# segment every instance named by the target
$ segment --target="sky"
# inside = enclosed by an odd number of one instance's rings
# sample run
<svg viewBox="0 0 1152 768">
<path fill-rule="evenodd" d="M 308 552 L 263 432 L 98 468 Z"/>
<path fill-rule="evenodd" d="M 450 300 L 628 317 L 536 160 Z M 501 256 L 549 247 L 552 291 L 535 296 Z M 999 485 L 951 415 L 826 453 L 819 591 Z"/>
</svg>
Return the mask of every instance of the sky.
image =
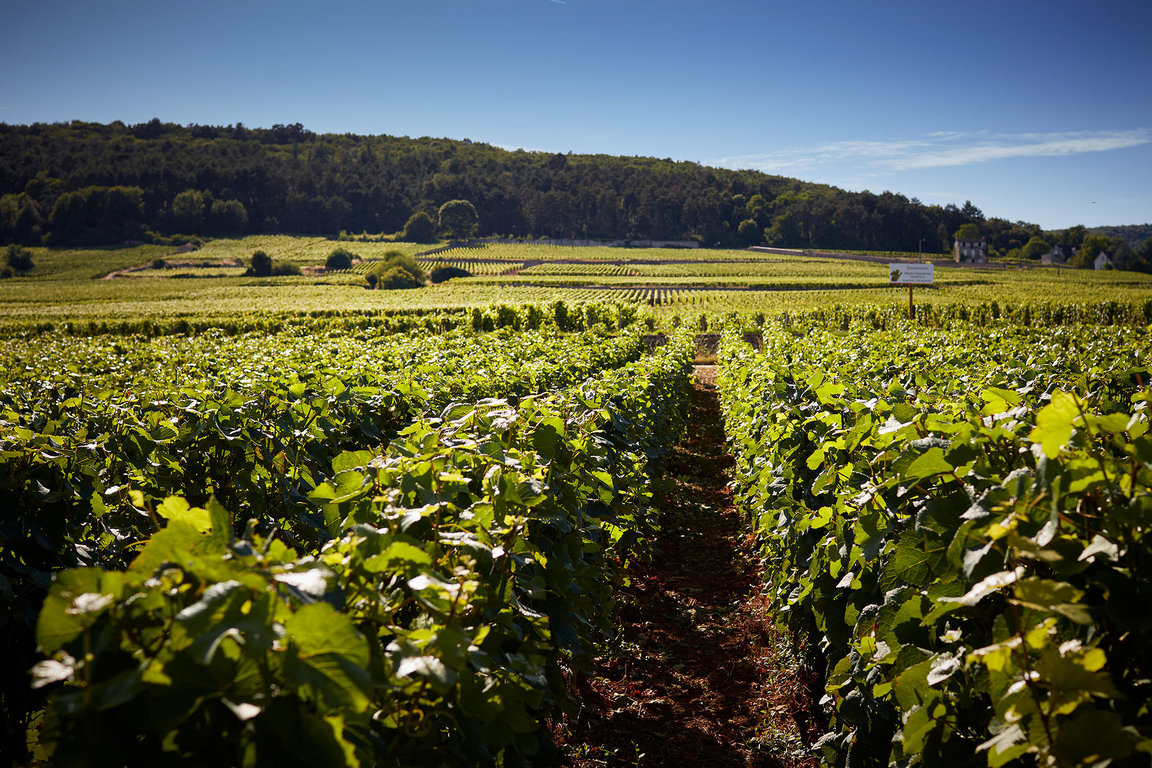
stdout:
<svg viewBox="0 0 1152 768">
<path fill-rule="evenodd" d="M 771 173 L 848 189 L 897 192 L 929 204 L 974 203 L 988 215 L 1050 228 L 1152 223 L 1152 0 L 1076 0 L 761 0 L 329 0 L 322 2 L 243 0 L 0 0 L 0 123 L 119 121 L 262 127 L 298 123 L 315 132 L 469 139 L 503 147 L 580 154 L 640 155 Z"/>
</svg>

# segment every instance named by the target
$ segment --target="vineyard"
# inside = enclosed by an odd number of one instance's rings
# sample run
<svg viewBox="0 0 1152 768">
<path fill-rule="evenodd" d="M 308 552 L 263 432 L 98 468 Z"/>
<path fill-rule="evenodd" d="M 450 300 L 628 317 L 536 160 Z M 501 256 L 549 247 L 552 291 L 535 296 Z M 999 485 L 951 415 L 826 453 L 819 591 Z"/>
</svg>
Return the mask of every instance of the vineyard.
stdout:
<svg viewBox="0 0 1152 768">
<path fill-rule="evenodd" d="M 742 263 L 730 252 L 495 244 L 418 256 L 425 266 L 454 265 L 475 275 L 409 291 L 368 290 L 357 282 L 392 243 L 347 242 L 360 264 L 323 275 L 329 240 L 273 236 L 205 243 L 193 260 L 148 279 L 98 279 L 167 255 L 155 245 L 96 251 L 35 250 L 40 276 L 0 282 L 0 612 L 2 640 L 0 763 L 16 765 L 572 765 L 1147 766 L 1152 750 L 1150 527 L 1152 523 L 1152 282 L 1134 273 L 1059 276 L 1049 271 L 956 270 L 917 294 L 916 317 L 871 266 L 754 253 Z M 315 276 L 239 278 L 234 265 L 253 244 L 280 260 L 319 270 Z M 695 707 L 722 713 L 703 727 Z"/>
<path fill-rule="evenodd" d="M 1149 701 L 1152 658 L 1146 643 L 1152 594 L 1148 558 L 1152 532 L 1152 438 L 1149 429 L 1150 340 L 1146 329 L 1077 326 L 1041 331 L 1008 323 L 994 328 L 940 330 L 910 327 L 765 333 L 765 352 L 756 356 L 730 338 L 724 350 L 720 389 L 737 464 L 738 500 L 764 549 L 767 582 L 780 617 L 807 643 L 808 662 L 820 682 L 828 730 L 816 746 L 828 764 L 927 765 L 1005 765 L 1018 759 L 1042 765 L 1146 764 L 1152 747 Z"/>
<path fill-rule="evenodd" d="M 41 338 L 36 346 L 8 345 L 3 418 L 4 495 L 23 513 L 6 521 L 4 559 L 7 658 L 6 714 L 34 713 L 41 691 L 54 693 L 33 726 L 39 755 L 55 764 L 149 764 L 167 757 L 228 765 L 247 755 L 260 763 L 304 755 L 325 765 L 346 759 L 409 765 L 434 753 L 466 765 L 535 752 L 539 718 L 565 700 L 567 678 L 586 667 L 611 618 L 611 589 L 630 559 L 643 554 L 648 527 L 645 499 L 658 478 L 662 447 L 677 430 L 693 350 L 686 337 L 642 359 L 639 336 L 601 323 L 580 332 L 446 333 L 438 337 L 292 333 L 229 338 L 210 333 L 186 343 Z M 49 657 L 35 665 L 32 690 L 20 690 L 37 648 Z M 56 575 L 46 600 L 39 592 Z"/>
</svg>

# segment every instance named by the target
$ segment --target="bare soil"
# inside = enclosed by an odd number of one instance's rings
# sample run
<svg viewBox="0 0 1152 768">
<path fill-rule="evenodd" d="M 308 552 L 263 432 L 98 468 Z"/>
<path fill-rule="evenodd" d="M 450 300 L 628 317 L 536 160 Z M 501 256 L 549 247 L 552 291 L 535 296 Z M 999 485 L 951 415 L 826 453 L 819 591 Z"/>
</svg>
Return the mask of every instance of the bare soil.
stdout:
<svg viewBox="0 0 1152 768">
<path fill-rule="evenodd" d="M 634 567 L 630 585 L 623 590 L 616 644 L 598 660 L 593 676 L 581 682 L 582 710 L 577 717 L 553 725 L 560 753 L 560 765 L 581 768 L 597 766 L 741 766 L 816 766 L 806 747 L 818 734 L 801 732 L 810 710 L 804 679 L 769 613 L 753 536 L 732 503 L 729 482 L 733 460 L 726 452 L 713 366 L 699 366 L 689 428 L 669 461 L 668 472 L 675 485 L 657 499 L 662 520 L 652 560 Z"/>
</svg>

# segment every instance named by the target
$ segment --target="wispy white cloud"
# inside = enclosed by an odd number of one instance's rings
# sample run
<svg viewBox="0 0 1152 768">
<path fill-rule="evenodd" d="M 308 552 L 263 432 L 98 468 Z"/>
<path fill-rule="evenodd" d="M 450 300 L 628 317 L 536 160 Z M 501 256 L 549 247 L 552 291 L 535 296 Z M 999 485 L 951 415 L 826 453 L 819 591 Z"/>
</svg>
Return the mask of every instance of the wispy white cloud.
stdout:
<svg viewBox="0 0 1152 768">
<path fill-rule="evenodd" d="M 888 141 L 845 141 L 807 147 L 792 148 L 769 153 L 720 159 L 717 164 L 729 167 L 754 168 L 776 173 L 793 172 L 849 163 L 880 173 L 939 167 L 960 166 L 1021 157 L 1056 157 L 1129 148 L 1152 143 L 1152 129 L 1142 128 L 1131 130 L 1084 132 L 1006 134 L 939 132 L 919 138 Z"/>
</svg>

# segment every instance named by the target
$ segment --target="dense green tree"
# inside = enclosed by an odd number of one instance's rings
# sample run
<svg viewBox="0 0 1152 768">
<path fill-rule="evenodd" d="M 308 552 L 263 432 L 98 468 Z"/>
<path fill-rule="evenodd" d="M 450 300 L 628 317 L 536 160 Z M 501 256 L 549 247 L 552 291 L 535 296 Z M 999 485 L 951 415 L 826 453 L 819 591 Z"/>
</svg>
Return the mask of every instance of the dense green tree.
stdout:
<svg viewBox="0 0 1152 768">
<path fill-rule="evenodd" d="M 346 270 L 352 267 L 354 256 L 352 252 L 345 248 L 341 247 L 332 251 L 327 258 L 325 264 L 325 268 L 330 271 Z"/>
<path fill-rule="evenodd" d="M 143 222 L 145 215 L 142 190 L 138 187 L 110 187 L 88 186 L 72 192 L 66 192 L 58 198 L 49 218 L 50 239 L 53 244 L 92 244 L 133 240 L 143 237 Z"/>
<path fill-rule="evenodd" d="M 424 243 L 432 243 L 435 239 L 436 224 L 426 211 L 416 211 L 406 222 L 400 239 L 407 242 Z"/>
<path fill-rule="evenodd" d="M 757 223 L 762 228 L 769 223 L 770 207 L 768 202 L 763 194 L 756 193 L 749 200 L 745 206 L 746 215 Z"/>
<path fill-rule="evenodd" d="M 50 211 L 59 197 L 63 192 L 68 191 L 62 179 L 48 174 L 47 170 L 41 168 L 30 178 L 25 182 L 23 191 L 33 199 L 42 211 Z"/>
<path fill-rule="evenodd" d="M 39 206 L 34 198 L 26 193 L 0 195 L 0 242 L 12 242 L 29 243 L 37 241 L 41 230 L 42 222 Z"/>
<path fill-rule="evenodd" d="M 956 231 L 953 237 L 958 240 L 965 239 L 977 239 L 982 236 L 979 226 L 974 223 L 969 222 L 962 225 Z"/>
<path fill-rule="evenodd" d="M 250 271 L 252 275 L 262 277 L 267 276 L 271 276 L 273 272 L 273 264 L 270 256 L 262 250 L 258 250 L 252 253 Z"/>
<path fill-rule="evenodd" d="M 171 208 L 174 226 L 177 231 L 188 233 L 202 233 L 206 232 L 207 215 L 212 201 L 211 194 L 200 190 L 188 189 L 177 194 L 173 200 Z"/>
<path fill-rule="evenodd" d="M 280 262 L 272 264 L 271 276 L 297 276 L 302 274 L 301 268 L 296 264 L 289 262 Z"/>
<path fill-rule="evenodd" d="M 983 212 L 970 201 L 966 200 L 963 206 L 960 210 L 960 214 L 968 221 L 974 223 L 984 222 L 985 217 Z"/>
<path fill-rule="evenodd" d="M 1086 228 L 1082 225 L 1077 225 L 1064 230 L 1060 234 L 1058 241 L 1059 244 L 1066 247 L 1079 248 L 1083 242 L 1086 236 Z"/>
<path fill-rule="evenodd" d="M 456 240 L 468 238 L 475 234 L 478 226 L 478 215 L 475 207 L 470 201 L 462 199 L 454 199 L 446 202 L 438 209 L 440 231 L 450 238 Z"/>
<path fill-rule="evenodd" d="M 1052 249 L 1052 243 L 1042 236 L 1037 235 L 1030 238 L 1021 250 L 1020 256 L 1024 259 L 1034 260 L 1038 260 L 1045 254 L 1049 253 Z"/>
<path fill-rule="evenodd" d="M 215 200 L 211 203 L 210 212 L 210 229 L 214 234 L 225 235 L 243 235 L 248 225 L 248 216 L 245 207 L 236 199 L 231 200 Z"/>
<path fill-rule="evenodd" d="M 1134 249 L 1139 247 L 1147 240 L 1152 239 L 1152 223 L 1135 225 L 1109 226 L 1092 227 L 1090 231 L 1094 233 L 1103 234 L 1113 238 L 1123 240 Z"/>
<path fill-rule="evenodd" d="M 1123 269 L 1148 273 L 1152 273 L 1152 238 L 1148 238 L 1134 248 L 1133 248 L 1128 258 L 1122 265 Z"/>
<path fill-rule="evenodd" d="M 741 221 L 738 227 L 738 237 L 742 245 L 749 246 L 755 245 L 761 242 L 762 236 L 761 228 L 754 219 L 746 219 Z"/>
<path fill-rule="evenodd" d="M 797 248 L 803 245 L 803 237 L 798 220 L 794 213 L 789 210 L 776 218 L 765 238 L 769 245 L 776 247 L 789 248 Z"/>
<path fill-rule="evenodd" d="M 5 262 L 6 266 L 16 273 L 23 274 L 31 271 L 34 267 L 34 263 L 32 253 L 28 249 L 16 244 L 9 244 L 5 250 Z"/>
</svg>

